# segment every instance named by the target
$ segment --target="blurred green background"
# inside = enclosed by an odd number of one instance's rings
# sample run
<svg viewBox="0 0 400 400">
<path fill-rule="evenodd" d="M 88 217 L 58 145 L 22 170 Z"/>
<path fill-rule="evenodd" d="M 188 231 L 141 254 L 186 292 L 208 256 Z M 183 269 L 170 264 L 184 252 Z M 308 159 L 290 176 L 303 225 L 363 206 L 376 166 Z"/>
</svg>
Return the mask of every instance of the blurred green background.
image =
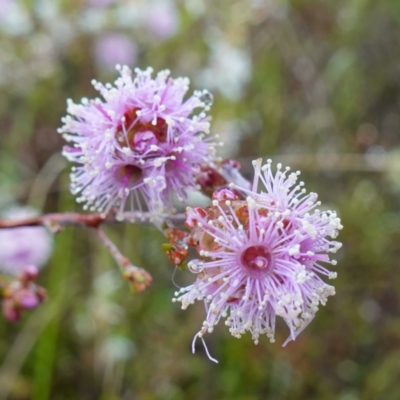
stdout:
<svg viewBox="0 0 400 400">
<path fill-rule="evenodd" d="M 199 342 L 195 356 L 191 354 L 190 343 L 205 317 L 202 303 L 183 311 L 170 301 L 175 289 L 172 282 L 173 269 L 160 248 L 165 239 L 154 228 L 135 226 L 106 227 L 107 232 L 134 264 L 147 268 L 154 277 L 154 284 L 141 295 L 131 295 L 114 262 L 95 237 L 83 228 L 68 228 L 56 237 L 53 256 L 41 275 L 40 283 L 49 290 L 49 301 L 15 325 L 0 319 L 0 399 L 203 400 L 309 399 L 344 400 L 400 400 L 400 244 L 400 1 L 390 0 L 219 0 L 131 0 L 0 0 L 0 211 L 15 203 L 28 204 L 44 212 L 80 210 L 69 191 L 68 166 L 59 153 L 64 142 L 56 131 L 65 112 L 67 98 L 95 97 L 91 78 L 111 83 L 117 75 L 112 65 L 116 62 L 157 69 L 170 68 L 173 76 L 190 76 L 193 89 L 207 88 L 214 93 L 213 133 L 219 133 L 226 144 L 222 155 L 240 159 L 245 174 L 250 178 L 252 158 L 267 156 L 301 170 L 307 189 L 318 193 L 324 205 L 337 209 L 345 227 L 338 238 L 345 244 L 338 254 L 338 278 L 334 283 L 337 293 L 296 341 L 281 347 L 288 333 L 285 326 L 278 324 L 276 344 L 264 338 L 256 347 L 248 335 L 240 340 L 231 337 L 223 323 L 206 338 L 211 354 L 219 360 L 218 366 L 208 360 Z M 186 285 L 195 278 L 189 273 L 178 272 L 174 281 Z"/>
</svg>

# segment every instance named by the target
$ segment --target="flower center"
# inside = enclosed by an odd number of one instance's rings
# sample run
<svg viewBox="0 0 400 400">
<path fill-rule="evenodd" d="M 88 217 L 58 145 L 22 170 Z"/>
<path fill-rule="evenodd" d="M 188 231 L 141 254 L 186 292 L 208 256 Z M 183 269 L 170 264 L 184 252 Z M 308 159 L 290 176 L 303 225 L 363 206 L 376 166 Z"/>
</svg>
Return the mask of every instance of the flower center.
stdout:
<svg viewBox="0 0 400 400">
<path fill-rule="evenodd" d="M 257 245 L 255 246 L 251 246 L 244 250 L 241 256 L 241 262 L 244 267 L 251 276 L 257 276 L 264 275 L 272 270 L 273 266 L 273 258 L 271 252 L 265 247 L 261 245 Z"/>
<path fill-rule="evenodd" d="M 122 125 L 117 129 L 116 138 L 121 145 L 128 147 L 142 154 L 152 144 L 166 142 L 168 126 L 163 118 L 157 118 L 154 126 L 153 121 L 146 122 L 142 122 L 137 115 L 138 108 L 132 108 L 123 115 L 125 119 Z"/>
<path fill-rule="evenodd" d="M 123 185 L 123 187 L 128 187 L 126 186 L 134 185 L 142 175 L 142 170 L 138 166 L 132 165 L 127 165 L 123 166 L 117 170 L 117 176 L 121 181 Z"/>
</svg>

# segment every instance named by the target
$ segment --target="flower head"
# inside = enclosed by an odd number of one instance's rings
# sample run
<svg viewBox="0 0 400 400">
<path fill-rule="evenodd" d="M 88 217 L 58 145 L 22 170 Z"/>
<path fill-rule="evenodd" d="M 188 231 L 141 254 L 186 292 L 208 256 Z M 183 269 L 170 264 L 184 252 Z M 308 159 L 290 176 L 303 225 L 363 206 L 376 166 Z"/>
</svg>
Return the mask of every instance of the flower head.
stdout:
<svg viewBox="0 0 400 400">
<path fill-rule="evenodd" d="M 161 71 L 152 79 L 152 68 L 144 70 L 135 69 L 133 77 L 130 68 L 117 66 L 121 76 L 115 81 L 115 85 L 93 82 L 95 89 L 99 91 L 104 99 L 97 98 L 93 100 L 83 99 L 80 105 L 68 100 L 68 116 L 63 119 L 64 125 L 58 131 L 73 145 L 65 147 L 63 153 L 69 160 L 77 163 L 71 174 L 71 189 L 74 194 L 81 193 L 77 200 L 84 203 L 86 208 L 105 212 L 115 205 L 119 205 L 120 214 L 126 209 L 141 210 L 144 204 L 151 210 L 160 210 L 162 205 L 171 206 L 171 196 L 174 192 L 181 200 L 185 199 L 187 190 L 196 186 L 196 176 L 201 164 L 212 161 L 214 153 L 214 144 L 206 135 L 209 131 L 209 123 L 205 112 L 209 110 L 213 98 L 207 91 L 196 91 L 189 99 L 183 100 L 189 88 L 189 78 L 170 79 L 168 70 Z M 192 115 L 197 108 L 202 109 L 198 114 Z"/>
<path fill-rule="evenodd" d="M 44 227 L 22 227 L 20 228 L 0 229 L 0 270 L 10 275 L 18 275 L 26 265 L 32 264 L 38 267 L 42 267 L 48 260 L 52 250 L 53 241 L 50 233 Z M 7 219 L 22 219 L 32 217 L 36 215 L 36 210 L 26 207 L 14 207 L 3 213 L 1 216 Z"/>
<path fill-rule="evenodd" d="M 299 172 L 290 172 L 288 167 L 284 171 L 279 163 L 276 174 L 272 173 L 271 160 L 261 167 L 261 159 L 254 162 L 255 176 L 251 190 L 234 185 L 230 188 L 214 192 L 212 206 L 205 208 L 188 208 L 186 224 L 189 228 L 196 243 L 199 258 L 189 262 L 188 267 L 197 277 L 195 283 L 176 292 L 174 300 L 181 302 L 184 310 L 196 300 L 204 300 L 207 314 L 202 327 L 196 337 L 212 331 L 221 318 L 225 318 L 231 334 L 239 338 L 248 330 L 257 345 L 260 335 L 265 334 L 274 342 L 276 316 L 281 316 L 289 327 L 290 335 L 285 344 L 296 337 L 312 320 L 320 304 L 325 305 L 327 298 L 335 293 L 334 288 L 323 281 L 322 277 L 335 278 L 337 273 L 328 271 L 321 263 L 336 265 L 336 261 L 330 259 L 329 253 L 335 253 L 342 244 L 329 238 L 335 238 L 342 226 L 335 212 L 315 209 L 320 205 L 314 192 L 306 195 L 303 182 L 297 183 Z M 238 199 L 237 190 L 245 195 L 245 200 Z M 258 192 L 259 182 L 264 187 Z"/>
</svg>

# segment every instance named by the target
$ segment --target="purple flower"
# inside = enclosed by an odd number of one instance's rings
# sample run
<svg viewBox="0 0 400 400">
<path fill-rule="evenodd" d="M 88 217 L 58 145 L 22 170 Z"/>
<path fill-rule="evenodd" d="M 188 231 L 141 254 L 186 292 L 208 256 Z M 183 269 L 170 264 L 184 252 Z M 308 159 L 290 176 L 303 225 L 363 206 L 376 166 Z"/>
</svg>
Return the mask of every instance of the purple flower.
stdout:
<svg viewBox="0 0 400 400">
<path fill-rule="evenodd" d="M 188 267 L 197 277 L 195 283 L 176 292 L 173 301 L 180 301 L 184 310 L 196 300 L 204 300 L 207 315 L 200 331 L 195 337 L 202 337 L 207 332 L 211 332 L 222 316 L 232 336 L 239 338 L 247 331 L 251 333 L 253 340 L 257 345 L 260 335 L 265 334 L 274 343 L 276 316 L 281 316 L 290 329 L 290 336 L 284 344 L 295 339 L 314 317 L 320 304 L 325 305 L 327 298 L 335 293 L 334 288 L 323 281 L 322 277 L 336 278 L 336 273 L 327 270 L 321 263 L 336 265 L 336 261 L 330 259 L 329 253 L 335 253 L 342 244 L 329 238 L 335 238 L 342 226 L 335 212 L 315 209 L 320 204 L 315 193 L 305 194 L 304 182 L 296 183 L 300 172 L 289 172 L 289 167 L 282 171 L 282 165 L 278 163 L 276 174 L 272 172 L 270 159 L 262 168 L 260 159 L 254 162 L 255 176 L 251 190 L 231 184 L 233 191 L 226 189 L 214 193 L 212 205 L 208 208 L 188 208 L 186 225 L 190 228 L 197 247 L 199 258 L 189 262 Z M 246 200 L 239 200 L 238 191 L 246 196 Z M 259 192 L 258 185 L 263 187 Z"/>
<path fill-rule="evenodd" d="M 104 67 L 112 68 L 117 64 L 134 64 L 137 56 L 137 46 L 127 35 L 116 33 L 108 33 L 102 35 L 96 39 L 94 50 L 95 59 L 97 64 Z"/>
<path fill-rule="evenodd" d="M 28 265 L 32 264 L 41 267 L 47 262 L 51 253 L 53 243 L 51 235 L 45 228 L 39 227 L 24 227 L 22 228 L 4 229 L 0 230 L 0 270 L 8 274 L 16 276 Z M 32 217 L 36 215 L 36 211 L 27 207 L 15 207 L 2 214 L 2 218 L 17 219 L 22 219 Z"/>
<path fill-rule="evenodd" d="M 126 66 L 116 66 L 121 75 L 115 82 L 114 86 L 93 81 L 94 88 L 104 97 L 91 100 L 83 98 L 81 104 L 75 104 L 68 99 L 68 116 L 63 118 L 64 126 L 58 130 L 71 145 L 64 148 L 63 155 L 79 165 L 72 169 L 71 180 L 71 189 L 73 194 L 80 194 L 76 201 L 85 203 L 84 208 L 106 213 L 113 205 L 118 205 L 120 214 L 127 208 L 131 210 L 140 210 L 147 208 L 153 211 L 160 211 L 164 206 L 171 207 L 171 197 L 173 193 L 181 200 L 185 200 L 187 191 L 197 186 L 195 180 L 201 164 L 210 162 L 214 159 L 215 145 L 210 138 L 205 136 L 209 133 L 209 123 L 205 112 L 210 109 L 211 97 L 207 91 L 197 91 L 190 97 L 184 100 L 189 87 L 189 78 L 169 78 L 170 71 L 166 70 L 159 72 L 153 79 L 151 67 L 145 70 L 135 69 L 135 74 Z M 193 115 L 195 108 L 201 109 L 198 114 Z"/>
</svg>

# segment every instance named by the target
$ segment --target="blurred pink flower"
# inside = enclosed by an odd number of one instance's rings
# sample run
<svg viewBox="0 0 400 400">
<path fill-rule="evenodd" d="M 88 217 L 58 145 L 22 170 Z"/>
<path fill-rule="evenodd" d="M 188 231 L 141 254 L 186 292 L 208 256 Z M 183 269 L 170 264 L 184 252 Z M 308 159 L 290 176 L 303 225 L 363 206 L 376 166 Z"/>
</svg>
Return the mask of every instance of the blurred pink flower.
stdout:
<svg viewBox="0 0 400 400">
<path fill-rule="evenodd" d="M 19 274 L 26 265 L 32 264 L 41 267 L 47 262 L 52 250 L 52 239 L 50 234 L 45 228 L 39 227 L 26 227 L 22 228 L 17 228 L 0 230 L 0 270 L 8 274 L 15 276 Z M 34 210 L 27 207 L 14 207 L 6 212 L 0 217 L 8 219 L 22 219 L 31 217 L 37 214 Z"/>
<path fill-rule="evenodd" d="M 137 47 L 135 42 L 126 35 L 118 33 L 107 33 L 98 37 L 95 43 L 94 51 L 94 55 L 97 65 L 114 69 L 116 64 L 123 64 L 130 65 L 135 64 L 137 56 Z"/>
<path fill-rule="evenodd" d="M 158 37 L 162 39 L 168 39 L 176 33 L 178 29 L 178 14 L 175 5 L 171 3 L 167 2 L 157 2 L 148 6 L 146 14 L 146 22 L 149 29 Z"/>
<path fill-rule="evenodd" d="M 21 317 L 22 312 L 25 310 L 30 310 L 34 309 L 42 302 L 46 299 L 46 290 L 39 286 L 35 283 L 39 272 L 36 266 L 32 265 L 28 265 L 22 269 L 20 273 L 16 279 L 10 281 L 9 284 L 2 287 L 1 296 L 2 303 L 1 305 L 3 316 L 10 321 L 18 321 Z"/>
<path fill-rule="evenodd" d="M 7 13 L 12 2 L 12 0 L 0 0 L 0 21 L 5 17 Z"/>
</svg>

